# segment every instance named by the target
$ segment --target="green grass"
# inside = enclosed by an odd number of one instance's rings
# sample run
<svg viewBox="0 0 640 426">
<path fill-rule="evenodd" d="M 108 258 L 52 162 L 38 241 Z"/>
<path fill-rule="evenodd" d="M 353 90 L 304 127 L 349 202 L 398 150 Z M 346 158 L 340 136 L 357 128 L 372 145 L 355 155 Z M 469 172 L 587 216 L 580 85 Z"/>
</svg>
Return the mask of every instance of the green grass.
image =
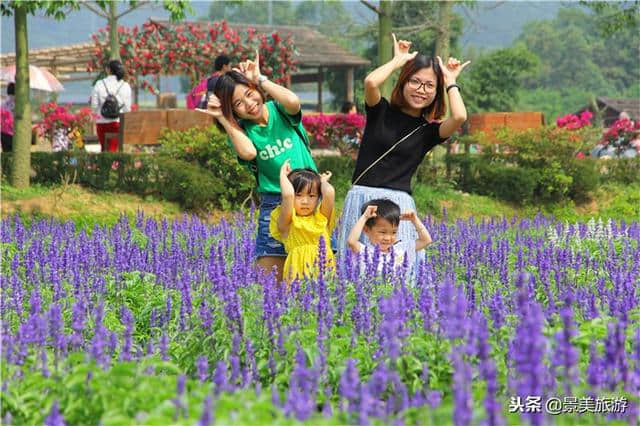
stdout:
<svg viewBox="0 0 640 426">
<path fill-rule="evenodd" d="M 591 201 L 577 206 L 570 200 L 563 203 L 544 205 L 519 206 L 485 196 L 464 193 L 445 185 L 430 185 L 418 183 L 414 185 L 413 195 L 420 215 L 430 214 L 442 219 L 445 209 L 449 221 L 470 218 L 505 217 L 510 218 L 514 216 L 531 218 L 539 214 L 552 215 L 560 220 L 577 221 L 586 221 L 591 218 L 640 220 L 640 185 L 607 184 L 600 187 L 593 193 Z M 132 218 L 140 208 L 149 216 L 174 218 L 184 213 L 177 204 L 148 197 L 143 198 L 132 194 L 93 191 L 74 185 L 60 185 L 49 187 L 34 185 L 21 191 L 3 182 L 0 187 L 2 198 L 2 218 L 18 213 L 25 221 L 54 217 L 60 220 L 71 220 L 82 227 L 91 227 L 95 224 L 106 225 L 115 224 L 123 213 Z M 339 213 L 342 209 L 346 194 L 351 186 L 350 177 L 338 174 L 332 179 L 336 192 L 336 205 Z M 210 211 L 213 221 L 232 212 Z"/>
</svg>

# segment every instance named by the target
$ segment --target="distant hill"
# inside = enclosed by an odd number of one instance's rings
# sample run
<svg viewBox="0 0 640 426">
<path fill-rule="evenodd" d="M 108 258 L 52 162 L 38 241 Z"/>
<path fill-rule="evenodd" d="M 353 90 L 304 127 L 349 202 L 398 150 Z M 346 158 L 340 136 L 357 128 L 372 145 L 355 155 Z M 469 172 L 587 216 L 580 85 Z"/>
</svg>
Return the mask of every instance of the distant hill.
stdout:
<svg viewBox="0 0 640 426">
<path fill-rule="evenodd" d="M 523 1 L 511 1 L 491 2 L 478 1 L 472 9 L 459 7 L 455 10 L 465 18 L 465 30 L 461 40 L 462 47 L 472 46 L 490 49 L 507 47 L 519 36 L 525 23 L 532 20 L 542 20 L 553 19 L 560 8 L 570 6 L 565 2 L 553 2 L 539 1 L 535 2 Z"/>
</svg>

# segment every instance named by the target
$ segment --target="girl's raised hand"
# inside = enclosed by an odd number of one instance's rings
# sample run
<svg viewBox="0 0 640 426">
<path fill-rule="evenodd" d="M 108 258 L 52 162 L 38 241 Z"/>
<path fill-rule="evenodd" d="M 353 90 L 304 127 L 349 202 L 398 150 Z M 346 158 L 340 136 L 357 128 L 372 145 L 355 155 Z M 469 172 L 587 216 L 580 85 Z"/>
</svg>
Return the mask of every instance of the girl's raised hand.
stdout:
<svg viewBox="0 0 640 426">
<path fill-rule="evenodd" d="M 254 61 L 248 60 L 239 63 L 237 67 L 233 69 L 242 74 L 255 84 L 258 84 L 258 79 L 260 75 L 259 51 L 256 49 L 256 56 Z"/>
<path fill-rule="evenodd" d="M 326 171 L 322 173 L 321 172 L 320 177 L 321 183 L 328 183 L 328 182 L 332 175 L 332 172 L 330 171 Z"/>
<path fill-rule="evenodd" d="M 415 58 L 418 52 L 416 51 L 409 53 L 410 48 L 412 43 L 410 41 L 402 40 L 397 41 L 395 34 L 392 33 L 393 42 L 394 46 L 394 59 L 396 62 L 398 67 L 405 65 L 409 61 Z"/>
<path fill-rule="evenodd" d="M 290 161 L 288 158 L 282 165 L 280 171 L 280 176 L 283 177 L 288 177 L 292 170 L 290 165 Z"/>
<path fill-rule="evenodd" d="M 438 62 L 443 74 L 444 80 L 446 84 L 451 84 L 455 83 L 458 76 L 467 65 L 471 63 L 469 61 L 462 63 L 456 58 L 451 57 L 449 58 L 446 66 L 444 66 L 440 56 L 437 57 Z"/>
<path fill-rule="evenodd" d="M 209 96 L 207 105 L 207 109 L 196 109 L 196 110 L 207 114 L 212 116 L 217 119 L 223 116 L 222 112 L 220 100 L 213 94 Z"/>
</svg>

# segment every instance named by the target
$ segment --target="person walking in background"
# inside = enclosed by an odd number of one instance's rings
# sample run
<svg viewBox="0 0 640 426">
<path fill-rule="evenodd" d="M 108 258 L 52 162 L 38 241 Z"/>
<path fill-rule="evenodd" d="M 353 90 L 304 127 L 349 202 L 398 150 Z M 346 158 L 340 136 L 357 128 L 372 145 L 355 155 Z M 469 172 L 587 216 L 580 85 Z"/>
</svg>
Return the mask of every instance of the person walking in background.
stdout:
<svg viewBox="0 0 640 426">
<path fill-rule="evenodd" d="M 0 111 L 2 115 L 1 132 L 1 140 L 2 152 L 12 152 L 13 130 L 13 116 L 15 108 L 15 83 L 12 82 L 7 85 L 7 95 L 3 97 L 0 106 Z"/>
<path fill-rule="evenodd" d="M 393 34 L 394 54 L 392 60 L 371 72 L 364 80 L 365 96 L 366 124 L 356 163 L 352 181 L 353 186 L 346 195 L 338 235 L 338 254 L 343 258 L 346 253 L 348 236 L 361 214 L 361 206 L 373 199 L 389 199 L 399 205 L 402 211 L 417 211 L 411 192 L 411 179 L 426 154 L 437 145 L 444 142 L 457 131 L 466 120 L 467 114 L 456 79 L 469 62 L 463 63 L 450 57 L 445 67 L 440 57 L 433 58 L 409 51 L 412 42 L 397 39 Z M 389 102 L 381 96 L 379 87 L 396 69 L 401 71 Z M 403 220 L 398 227 L 398 238 L 403 241 L 416 241 L 418 237 L 415 226 Z M 446 112 L 445 95 L 449 99 L 450 116 L 441 122 Z"/>
<path fill-rule="evenodd" d="M 120 125 L 119 113 L 131 112 L 132 96 L 130 84 L 123 80 L 125 73 L 124 67 L 120 61 L 116 60 L 111 60 L 106 67 L 107 77 L 99 81 L 94 85 L 91 97 L 91 105 L 93 110 L 97 116 L 96 123 L 96 130 L 98 138 L 100 142 L 102 152 L 116 152 L 118 149 L 118 138 L 116 137 L 106 140 L 106 133 L 119 133 Z"/>
<path fill-rule="evenodd" d="M 215 94 L 210 96 L 207 110 L 197 109 L 214 117 L 219 128 L 227 134 L 230 145 L 240 161 L 251 168 L 256 175 L 260 204 L 255 254 L 258 266 L 269 274 L 276 266 L 276 279 L 281 280 L 284 262 L 287 255 L 283 244 L 272 237 L 269 232 L 270 214 L 281 202 L 280 170 L 287 159 L 294 170 L 307 168 L 318 171 L 310 152 L 308 137 L 302 125 L 302 117 L 300 101 L 297 95 L 288 89 L 271 81 L 260 73 L 259 58 L 256 51 L 256 60 L 240 63 L 237 69 L 228 72 L 218 79 L 215 89 Z M 263 92 L 273 99 L 266 102 Z"/>
<path fill-rule="evenodd" d="M 202 80 L 187 94 L 186 103 L 188 109 L 195 109 L 197 108 L 206 109 L 207 102 L 206 97 L 207 93 L 213 93 L 217 79 L 227 72 L 231 70 L 230 59 L 227 55 L 219 55 L 214 62 L 214 73 L 210 76 Z"/>
</svg>

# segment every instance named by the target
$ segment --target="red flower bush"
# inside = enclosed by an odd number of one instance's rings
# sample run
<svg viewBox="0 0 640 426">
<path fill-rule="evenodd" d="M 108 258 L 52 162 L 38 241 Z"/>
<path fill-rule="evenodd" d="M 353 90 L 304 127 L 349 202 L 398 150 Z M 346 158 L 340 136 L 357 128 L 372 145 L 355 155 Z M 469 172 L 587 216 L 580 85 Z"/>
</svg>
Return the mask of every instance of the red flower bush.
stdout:
<svg viewBox="0 0 640 426">
<path fill-rule="evenodd" d="M 189 23 L 167 26 L 149 19 L 140 29 L 136 26 L 132 28 L 119 27 L 118 32 L 121 47 L 120 56 L 128 74 L 129 83 L 135 83 L 137 76 L 166 74 L 188 76 L 193 86 L 212 72 L 211 62 L 217 55 L 224 54 L 229 56 L 234 64 L 247 59 L 254 59 L 256 50 L 259 50 L 262 73 L 277 83 L 284 83 L 292 72 L 296 70 L 294 58 L 294 45 L 290 34 L 284 37 L 276 33 L 268 34 L 258 34 L 254 28 L 249 27 L 244 32 L 239 32 L 229 27 L 225 21 L 208 23 Z M 109 60 L 108 29 L 101 29 L 91 37 L 95 44 L 94 57 L 88 64 L 88 71 L 102 71 Z M 153 84 L 143 80 L 140 87 L 155 94 L 158 90 Z"/>
<path fill-rule="evenodd" d="M 584 111 L 579 115 L 569 114 L 563 117 L 557 118 L 556 123 L 557 127 L 561 128 L 565 128 L 571 130 L 579 129 L 586 126 L 590 126 L 593 115 L 590 111 Z"/>
<path fill-rule="evenodd" d="M 336 147 L 343 153 L 357 149 L 365 124 L 365 117 L 361 114 L 317 114 L 303 116 L 302 122 L 306 130 L 311 134 L 312 146 L 319 148 L 325 148 Z"/>
<path fill-rule="evenodd" d="M 67 130 L 77 129 L 81 130 L 83 126 L 89 124 L 95 117 L 90 108 L 86 107 L 82 108 L 75 114 L 70 111 L 70 104 L 65 107 L 53 102 L 40 105 L 40 111 L 43 115 L 43 121 L 36 126 L 38 132 L 41 136 L 50 131 L 60 128 L 69 129 Z"/>
<path fill-rule="evenodd" d="M 617 154 L 619 155 L 628 149 L 632 148 L 638 151 L 637 141 L 636 144 L 632 143 L 640 138 L 640 123 L 627 119 L 619 119 L 610 127 L 599 142 L 599 145 L 605 147 L 611 147 L 615 148 Z"/>
</svg>

